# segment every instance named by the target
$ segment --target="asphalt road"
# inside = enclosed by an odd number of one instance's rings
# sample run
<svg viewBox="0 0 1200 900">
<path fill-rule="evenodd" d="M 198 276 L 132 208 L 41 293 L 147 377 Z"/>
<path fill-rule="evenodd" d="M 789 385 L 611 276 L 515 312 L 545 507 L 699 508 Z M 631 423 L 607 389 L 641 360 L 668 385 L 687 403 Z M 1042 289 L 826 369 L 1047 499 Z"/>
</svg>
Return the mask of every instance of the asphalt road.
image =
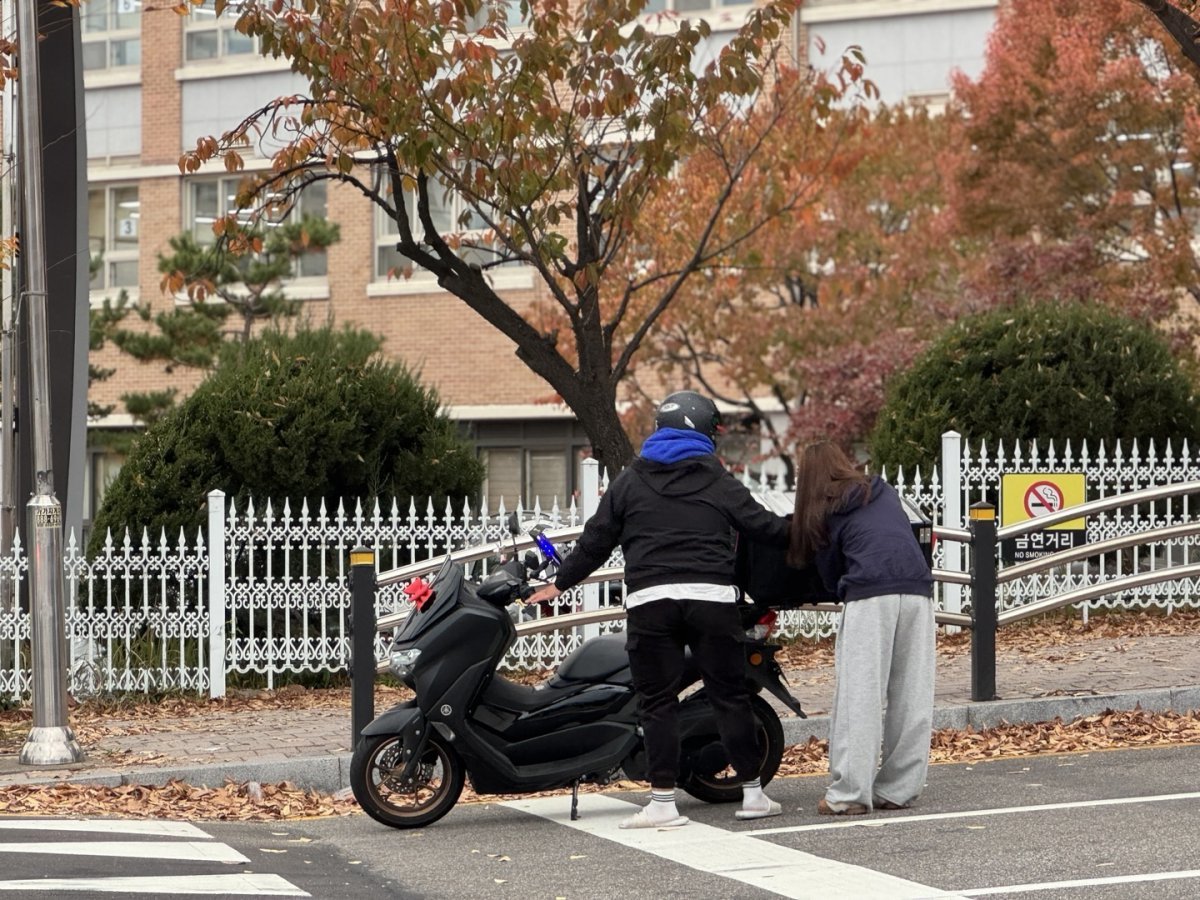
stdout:
<svg viewBox="0 0 1200 900">
<path fill-rule="evenodd" d="M 363 816 L 269 824 L 82 822 L 34 823 L 24 819 L 0 819 L 0 893 L 18 897 L 311 896 L 323 900 L 350 898 L 497 898 L 593 900 L 612 898 L 872 898 L 1003 897 L 1018 900 L 1131 900 L 1200 897 L 1200 747 L 1101 752 L 931 767 L 927 791 L 915 809 L 851 818 L 817 817 L 814 807 L 828 776 L 781 779 L 768 792 L 784 804 L 784 816 L 758 822 L 736 823 L 731 806 L 709 806 L 684 797 L 679 809 L 693 821 L 681 830 L 622 832 L 615 824 L 644 799 L 636 794 L 582 795 L 578 822 L 570 823 L 568 796 L 459 806 L 440 822 L 419 831 L 393 831 Z"/>
</svg>

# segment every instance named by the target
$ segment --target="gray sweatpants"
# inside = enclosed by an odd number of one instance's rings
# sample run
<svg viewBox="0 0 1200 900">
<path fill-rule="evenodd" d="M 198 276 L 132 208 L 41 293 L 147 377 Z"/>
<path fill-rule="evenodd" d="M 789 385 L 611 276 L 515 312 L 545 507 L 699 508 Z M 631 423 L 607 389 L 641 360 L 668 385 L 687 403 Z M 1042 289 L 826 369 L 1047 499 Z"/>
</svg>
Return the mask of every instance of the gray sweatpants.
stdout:
<svg viewBox="0 0 1200 900">
<path fill-rule="evenodd" d="M 885 595 L 847 602 L 842 611 L 835 653 L 836 686 L 830 720 L 829 764 L 832 780 L 824 795 L 829 803 L 854 803 L 872 807 L 875 798 L 905 805 L 920 795 L 927 774 L 932 722 L 935 664 L 935 628 L 932 598 L 916 595 Z"/>
</svg>

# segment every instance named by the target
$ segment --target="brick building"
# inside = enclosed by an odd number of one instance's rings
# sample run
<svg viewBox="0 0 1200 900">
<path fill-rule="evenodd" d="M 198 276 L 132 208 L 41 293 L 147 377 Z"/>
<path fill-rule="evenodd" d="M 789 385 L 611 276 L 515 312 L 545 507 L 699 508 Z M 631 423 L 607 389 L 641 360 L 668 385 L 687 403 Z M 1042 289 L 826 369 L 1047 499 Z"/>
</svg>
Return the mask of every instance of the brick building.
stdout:
<svg viewBox="0 0 1200 900">
<path fill-rule="evenodd" d="M 190 229 L 200 238 L 211 238 L 211 220 L 229 210 L 238 178 L 215 167 L 184 177 L 176 163 L 201 135 L 219 135 L 272 98 L 306 90 L 285 61 L 262 58 L 253 40 L 234 31 L 234 15 L 214 16 L 211 3 L 182 18 L 167 5 L 143 5 L 137 0 L 91 0 L 81 7 L 86 112 L 91 252 L 105 259 L 90 288 L 93 304 L 126 289 L 132 298 L 165 309 L 176 301 L 161 291 L 157 260 L 169 237 Z M 385 349 L 421 373 L 475 442 L 489 467 L 489 496 L 566 497 L 575 488 L 588 441 L 568 409 L 544 402 L 551 389 L 516 359 L 511 343 L 419 271 L 409 281 L 386 278 L 395 263 L 394 234 L 368 201 L 348 189 L 332 184 L 303 196 L 300 209 L 324 214 L 341 226 L 341 240 L 325 253 L 306 258 L 288 294 L 305 300 L 306 314 L 318 322 L 351 323 L 382 335 Z M 885 101 L 937 102 L 946 96 L 948 71 L 957 67 L 973 74 L 981 66 L 984 42 L 996 0 L 807 0 L 795 27 L 796 55 L 813 59 L 821 40 L 833 55 L 852 42 L 862 46 Z M 181 369 L 167 377 L 160 365 L 138 364 L 109 347 L 93 361 L 118 373 L 92 387 L 92 400 L 113 404 L 122 393 L 173 386 L 186 393 L 201 376 Z M 709 18 L 719 47 L 721 26 L 740 21 L 748 8 L 712 0 L 650 0 L 649 11 L 668 9 Z M 89 441 L 87 517 L 120 462 L 95 439 Z M 529 271 L 502 269 L 497 284 L 517 304 L 535 300 L 541 287 Z M 91 430 L 129 428 L 132 420 L 120 408 Z M 247 169 L 266 165 L 266 159 L 247 159 Z"/>
</svg>

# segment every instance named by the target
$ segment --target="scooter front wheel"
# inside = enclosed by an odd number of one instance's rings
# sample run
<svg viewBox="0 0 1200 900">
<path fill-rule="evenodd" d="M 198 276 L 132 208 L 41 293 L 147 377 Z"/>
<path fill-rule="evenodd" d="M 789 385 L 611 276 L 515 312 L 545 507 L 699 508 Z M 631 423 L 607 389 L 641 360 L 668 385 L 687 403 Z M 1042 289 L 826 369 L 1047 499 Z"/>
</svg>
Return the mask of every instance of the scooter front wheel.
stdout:
<svg viewBox="0 0 1200 900">
<path fill-rule="evenodd" d="M 740 802 L 742 795 L 741 781 L 727 764 L 727 757 L 715 731 L 706 742 L 700 740 L 684 750 L 686 754 L 690 749 L 694 763 L 679 782 L 680 787 L 695 798 L 710 803 Z M 760 780 L 764 786 L 774 777 L 780 766 L 784 749 L 783 727 L 774 708 L 760 696 L 754 694 L 749 700 L 758 726 L 758 739 L 762 753 Z M 723 767 L 718 771 L 713 771 L 714 762 Z M 706 758 L 710 761 L 708 765 L 700 764 Z"/>
<path fill-rule="evenodd" d="M 465 769 L 457 753 L 436 734 L 431 734 L 414 772 L 408 780 L 400 779 L 404 768 L 403 741 L 399 735 L 375 735 L 359 740 L 351 761 L 350 784 L 355 798 L 366 813 L 379 822 L 394 828 L 416 828 L 428 825 L 443 817 L 456 803 L 464 786 Z"/>
</svg>

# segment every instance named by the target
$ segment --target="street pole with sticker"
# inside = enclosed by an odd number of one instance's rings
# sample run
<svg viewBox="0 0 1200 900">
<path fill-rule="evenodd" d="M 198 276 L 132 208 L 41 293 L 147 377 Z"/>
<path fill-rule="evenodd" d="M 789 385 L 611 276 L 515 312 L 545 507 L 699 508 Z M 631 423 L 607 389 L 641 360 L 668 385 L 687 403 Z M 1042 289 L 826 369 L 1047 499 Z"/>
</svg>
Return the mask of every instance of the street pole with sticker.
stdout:
<svg viewBox="0 0 1200 900">
<path fill-rule="evenodd" d="M 44 202 L 40 85 L 38 67 L 33 61 L 38 44 L 37 3 L 27 0 L 18 8 L 18 41 L 23 61 L 19 83 L 19 126 L 25 231 L 22 235 L 22 252 L 26 258 L 27 289 L 24 293 L 29 325 L 30 362 L 29 369 L 33 435 L 34 493 L 27 506 L 29 532 L 32 536 L 30 565 L 32 653 L 32 727 L 18 758 L 23 765 L 58 765 L 81 761 L 85 756 L 67 723 L 66 660 L 62 508 L 54 492 L 51 451 Z"/>
</svg>

